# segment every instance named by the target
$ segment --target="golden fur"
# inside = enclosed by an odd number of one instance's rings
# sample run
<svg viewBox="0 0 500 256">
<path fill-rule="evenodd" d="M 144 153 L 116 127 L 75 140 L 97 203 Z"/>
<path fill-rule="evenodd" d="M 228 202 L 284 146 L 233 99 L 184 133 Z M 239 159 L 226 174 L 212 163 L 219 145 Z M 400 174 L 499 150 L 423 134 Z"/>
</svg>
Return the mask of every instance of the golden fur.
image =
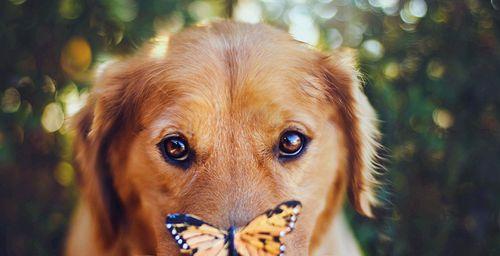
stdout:
<svg viewBox="0 0 500 256">
<path fill-rule="evenodd" d="M 320 252 L 329 254 L 336 250 L 334 240 L 347 240 L 331 230 L 340 225 L 333 225 L 347 191 L 352 203 L 361 214 L 372 216 L 371 206 L 376 205 L 373 160 L 375 156 L 377 133 L 374 112 L 363 93 L 352 58 L 348 52 L 337 52 L 327 56 L 293 39 L 286 33 L 264 25 L 252 25 L 228 22 L 218 22 L 206 26 L 189 29 L 171 38 L 164 52 L 151 55 L 158 45 L 150 44 L 133 56 L 111 64 L 98 74 L 90 101 L 75 119 L 76 135 L 75 143 L 76 159 L 81 171 L 81 199 L 73 220 L 66 251 L 67 255 L 123 255 L 138 254 L 177 255 L 178 249 L 164 227 L 164 220 L 167 213 L 184 212 L 194 214 L 219 227 L 226 228 L 231 224 L 243 225 L 263 211 L 283 201 L 293 199 L 302 201 L 304 209 L 296 231 L 286 238 L 287 255 L 310 255 Z M 163 137 L 171 132 L 182 132 L 196 152 L 196 159 L 187 171 L 166 163 L 156 146 Z M 290 127 L 299 129 L 312 139 L 305 153 L 298 159 L 283 164 L 276 160 L 273 151 L 281 132 Z M 345 236 L 352 237 L 346 227 Z"/>
</svg>

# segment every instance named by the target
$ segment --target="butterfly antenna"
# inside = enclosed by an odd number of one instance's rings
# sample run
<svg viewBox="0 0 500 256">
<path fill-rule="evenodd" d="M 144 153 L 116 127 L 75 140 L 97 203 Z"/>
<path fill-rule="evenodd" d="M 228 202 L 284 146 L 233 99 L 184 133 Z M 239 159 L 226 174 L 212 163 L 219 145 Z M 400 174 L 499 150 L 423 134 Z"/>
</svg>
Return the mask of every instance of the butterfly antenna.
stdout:
<svg viewBox="0 0 500 256">
<path fill-rule="evenodd" d="M 234 242 L 234 240 L 236 229 L 234 226 L 231 226 L 228 231 L 228 241 L 229 249 L 228 247 L 229 255 L 230 256 L 238 256 L 238 254 L 235 247 Z"/>
</svg>

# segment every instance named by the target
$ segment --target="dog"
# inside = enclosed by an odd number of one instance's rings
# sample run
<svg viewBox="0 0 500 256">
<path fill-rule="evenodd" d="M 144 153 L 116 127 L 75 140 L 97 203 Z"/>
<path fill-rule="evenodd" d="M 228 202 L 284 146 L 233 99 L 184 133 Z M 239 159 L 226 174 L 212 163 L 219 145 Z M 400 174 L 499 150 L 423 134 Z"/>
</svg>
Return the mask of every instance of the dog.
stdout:
<svg viewBox="0 0 500 256">
<path fill-rule="evenodd" d="M 74 119 L 75 135 L 75 157 L 80 176 L 79 184 L 81 195 L 71 223 L 66 248 L 66 255 L 179 255 L 179 249 L 166 230 L 164 221 L 167 214 L 179 212 L 193 214 L 220 228 L 241 227 L 267 209 L 287 200 L 302 201 L 303 209 L 295 231 L 285 237 L 286 255 L 360 255 L 360 250 L 340 211 L 346 194 L 357 211 L 366 216 L 373 216 L 373 207 L 379 204 L 375 194 L 378 184 L 374 165 L 379 137 L 375 112 L 364 95 L 352 52 L 340 50 L 327 54 L 315 50 L 280 30 L 263 24 L 252 25 L 228 21 L 220 21 L 184 30 L 164 41 L 152 41 L 132 56 L 111 63 L 97 73 L 93 89 L 86 105 Z"/>
</svg>

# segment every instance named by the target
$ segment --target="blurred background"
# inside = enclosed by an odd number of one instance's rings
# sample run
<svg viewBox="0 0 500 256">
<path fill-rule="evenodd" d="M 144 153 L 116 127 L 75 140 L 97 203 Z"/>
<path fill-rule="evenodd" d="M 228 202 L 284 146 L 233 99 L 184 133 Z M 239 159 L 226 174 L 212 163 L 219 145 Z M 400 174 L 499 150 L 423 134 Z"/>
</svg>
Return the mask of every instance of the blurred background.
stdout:
<svg viewBox="0 0 500 256">
<path fill-rule="evenodd" d="M 322 50 L 350 47 L 357 49 L 368 96 L 379 113 L 385 150 L 387 174 L 384 178 L 385 189 L 379 193 L 387 205 L 378 211 L 380 216 L 377 220 L 364 219 L 346 205 L 349 218 L 366 255 L 500 255 L 500 0 L 239 0 L 43 0 L 2 0 L 0 7 L 0 255 L 59 255 L 61 251 L 70 215 L 78 195 L 75 170 L 72 164 L 71 137 L 66 121 L 85 104 L 88 93 L 91 70 L 113 56 L 131 53 L 145 41 L 161 39 L 164 33 L 174 33 L 186 26 L 202 23 L 222 17 L 253 23 L 264 21 L 288 31 L 296 38 Z"/>
</svg>

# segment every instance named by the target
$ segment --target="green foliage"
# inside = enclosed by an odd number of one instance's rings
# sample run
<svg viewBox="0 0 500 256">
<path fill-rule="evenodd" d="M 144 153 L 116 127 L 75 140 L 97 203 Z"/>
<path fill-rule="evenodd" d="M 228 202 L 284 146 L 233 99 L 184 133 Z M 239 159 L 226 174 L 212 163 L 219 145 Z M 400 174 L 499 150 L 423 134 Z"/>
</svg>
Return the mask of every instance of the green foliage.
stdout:
<svg viewBox="0 0 500 256">
<path fill-rule="evenodd" d="M 397 28 L 404 26 L 398 17 L 369 18 L 373 35 L 386 49 L 384 57 L 375 61 L 363 58 L 363 67 L 367 77 L 367 91 L 380 115 L 385 144 L 388 148 L 391 201 L 393 205 L 387 219 L 388 236 L 392 238 L 390 247 L 381 254 L 412 255 L 494 255 L 500 253 L 500 224 L 499 219 L 500 171 L 500 127 L 499 116 L 500 90 L 499 86 L 500 76 L 499 11 L 494 9 L 490 1 L 427 1 L 429 11 L 414 27 L 406 31 Z M 388 69 L 393 62 L 401 73 L 396 78 L 392 78 Z M 379 241 L 383 242 L 385 236 L 379 236 Z M 374 242 L 373 248 L 382 248 Z"/>
<path fill-rule="evenodd" d="M 366 92 L 379 114 L 385 149 L 386 185 L 379 195 L 387 203 L 377 220 L 368 220 L 348 210 L 356 234 L 367 255 L 500 255 L 500 130 L 499 112 L 500 90 L 500 0 L 483 0 L 368 0 L 272 1 L 256 2 L 248 0 L 238 2 L 154 0 L 47 0 L 43 1 L 11 0 L 0 2 L 0 178 L 0 202 L 2 213 L 0 224 L 0 255 L 51 255 L 60 254 L 71 211 L 76 204 L 75 173 L 71 164 L 71 139 L 65 119 L 81 107 L 86 98 L 89 84 L 89 70 L 112 55 L 130 53 L 144 42 L 163 31 L 174 32 L 185 26 L 223 16 L 230 16 L 234 5 L 234 19 L 250 21 L 263 20 L 288 30 L 297 38 L 326 50 L 346 46 L 359 49 L 360 67 L 364 75 Z"/>
</svg>

